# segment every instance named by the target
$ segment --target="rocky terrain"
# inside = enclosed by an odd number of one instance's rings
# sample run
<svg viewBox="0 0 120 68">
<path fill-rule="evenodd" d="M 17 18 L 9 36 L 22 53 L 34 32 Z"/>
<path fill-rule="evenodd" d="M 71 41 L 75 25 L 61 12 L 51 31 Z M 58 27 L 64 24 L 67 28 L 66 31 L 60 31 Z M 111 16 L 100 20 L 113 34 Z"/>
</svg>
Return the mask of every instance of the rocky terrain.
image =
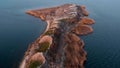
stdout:
<svg viewBox="0 0 120 68">
<path fill-rule="evenodd" d="M 92 26 L 91 28 L 90 25 L 93 24 L 94 24 L 94 20 L 87 17 L 88 16 L 88 12 L 86 11 L 84 6 L 81 6 L 73 4 L 65 4 L 60 6 L 49 8 L 40 9 L 32 10 L 28 10 L 26 13 L 36 17 L 39 18 L 47 23 L 47 26 L 45 32 L 38 38 L 32 43 L 29 46 L 26 52 L 22 62 L 21 63 L 20 68 L 84 68 L 84 62 L 86 59 L 86 53 L 83 48 L 84 47 L 84 43 L 82 39 L 80 39 L 80 36 L 89 34 L 89 33 L 93 32 Z"/>
</svg>

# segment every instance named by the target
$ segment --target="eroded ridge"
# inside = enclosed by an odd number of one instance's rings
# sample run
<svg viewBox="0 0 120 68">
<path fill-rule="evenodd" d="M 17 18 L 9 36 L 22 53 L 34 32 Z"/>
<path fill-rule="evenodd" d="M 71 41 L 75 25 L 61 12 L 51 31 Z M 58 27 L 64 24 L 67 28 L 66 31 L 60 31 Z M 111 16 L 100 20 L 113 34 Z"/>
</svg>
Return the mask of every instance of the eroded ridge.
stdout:
<svg viewBox="0 0 120 68">
<path fill-rule="evenodd" d="M 47 23 L 47 26 L 45 32 L 37 39 L 31 44 L 30 44 L 28 49 L 25 54 L 24 58 L 20 66 L 20 68 L 84 68 L 84 62 L 86 59 L 86 53 L 83 48 L 84 44 L 83 40 L 78 37 L 84 35 L 91 33 L 92 31 L 93 33 L 93 29 L 89 26 L 94 23 L 94 20 L 87 17 L 88 16 L 88 12 L 86 11 L 84 6 L 81 6 L 73 4 L 66 4 L 59 6 L 55 7 L 42 9 L 34 10 L 28 10 L 26 13 L 36 17 L 39 18 Z"/>
</svg>

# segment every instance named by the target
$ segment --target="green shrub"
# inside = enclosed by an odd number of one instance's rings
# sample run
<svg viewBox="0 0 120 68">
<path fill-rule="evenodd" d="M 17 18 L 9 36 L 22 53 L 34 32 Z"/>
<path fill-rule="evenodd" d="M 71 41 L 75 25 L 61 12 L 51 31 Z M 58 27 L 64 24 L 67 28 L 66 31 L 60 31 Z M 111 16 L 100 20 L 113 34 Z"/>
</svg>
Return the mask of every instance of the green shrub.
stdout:
<svg viewBox="0 0 120 68">
<path fill-rule="evenodd" d="M 62 19 L 59 21 L 64 22 L 65 22 L 66 19 Z"/>
<path fill-rule="evenodd" d="M 49 30 L 45 32 L 44 35 L 50 35 L 54 34 L 54 31 L 53 30 Z"/>
<path fill-rule="evenodd" d="M 29 68 L 36 68 L 42 64 L 43 63 L 41 63 L 38 61 L 31 61 L 29 65 Z"/>
<path fill-rule="evenodd" d="M 41 52 L 46 52 L 46 51 L 49 47 L 50 43 L 48 42 L 44 42 L 39 44 L 39 49 L 36 51 Z"/>
</svg>

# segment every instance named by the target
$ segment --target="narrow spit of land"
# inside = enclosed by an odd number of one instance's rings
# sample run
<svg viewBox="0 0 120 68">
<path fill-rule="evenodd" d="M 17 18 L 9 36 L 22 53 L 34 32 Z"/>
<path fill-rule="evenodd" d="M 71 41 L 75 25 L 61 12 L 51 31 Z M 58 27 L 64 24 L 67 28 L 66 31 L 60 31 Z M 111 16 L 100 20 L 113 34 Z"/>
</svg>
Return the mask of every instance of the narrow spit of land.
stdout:
<svg viewBox="0 0 120 68">
<path fill-rule="evenodd" d="M 29 46 L 29 47 L 26 52 L 22 62 L 21 61 L 20 68 L 84 68 L 84 62 L 86 59 L 86 53 L 83 48 L 84 44 L 83 40 L 80 39 L 79 36 L 86 35 L 94 31 L 93 30 L 90 26 L 92 24 L 94 24 L 94 20 L 89 18 L 88 17 L 88 12 L 86 11 L 84 6 L 81 6 L 73 4 L 66 4 L 59 6 L 55 7 L 42 9 L 32 10 L 28 10 L 26 13 L 36 17 L 39 18 L 47 23 L 47 26 L 45 32 L 32 43 Z"/>
</svg>

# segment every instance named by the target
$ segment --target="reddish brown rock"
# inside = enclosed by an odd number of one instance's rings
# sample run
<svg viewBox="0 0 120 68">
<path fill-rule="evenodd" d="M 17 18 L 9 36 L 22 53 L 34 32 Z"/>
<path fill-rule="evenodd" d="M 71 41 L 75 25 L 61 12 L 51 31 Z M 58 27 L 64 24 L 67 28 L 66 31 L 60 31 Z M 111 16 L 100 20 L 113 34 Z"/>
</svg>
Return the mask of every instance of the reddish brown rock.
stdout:
<svg viewBox="0 0 120 68">
<path fill-rule="evenodd" d="M 52 40 L 53 40 L 51 36 L 47 35 L 43 36 L 42 37 L 38 42 L 39 43 L 45 42 L 49 42 L 51 46 L 52 42 Z"/>
<path fill-rule="evenodd" d="M 34 54 L 31 58 L 30 61 L 38 61 L 42 63 L 46 62 L 45 61 L 45 59 L 42 53 L 38 53 Z"/>
<path fill-rule="evenodd" d="M 87 17 L 81 17 L 80 21 L 78 22 L 84 25 L 90 25 L 95 23 L 94 20 Z"/>
<path fill-rule="evenodd" d="M 66 37 L 72 40 L 71 41 L 71 42 L 66 43 L 68 44 L 64 50 L 65 50 L 65 60 L 64 64 L 66 68 L 84 68 L 83 65 L 83 63 L 86 59 L 86 54 L 84 50 L 82 48 L 84 45 L 83 41 L 82 41 L 79 39 L 78 38 L 75 34 L 67 34 L 67 36 Z M 69 41 L 67 38 L 66 41 Z M 78 40 L 79 40 L 79 41 L 78 42 Z"/>
<path fill-rule="evenodd" d="M 92 19 L 85 17 L 88 16 L 88 12 L 86 11 L 84 6 L 81 6 L 73 4 L 66 4 L 59 6 L 55 7 L 42 9 L 32 10 L 27 11 L 26 13 L 39 18 L 44 21 L 47 22 L 47 27 L 44 33 L 34 42 L 30 45 L 26 53 L 21 66 L 19 67 L 25 68 L 26 65 L 27 67 L 27 63 L 29 63 L 34 60 L 37 61 L 37 60 L 41 61 L 46 60 L 45 63 L 42 64 L 40 68 L 84 68 L 84 62 L 86 59 L 86 53 L 83 48 L 84 44 L 84 42 L 76 35 L 85 35 L 90 33 L 94 30 L 88 25 L 90 25 L 94 23 L 94 19 L 93 21 Z M 46 42 L 50 43 L 50 48 L 47 48 L 46 43 Z M 40 53 L 44 53 L 41 55 L 37 54 L 35 54 L 39 52 Z M 37 65 L 40 63 L 36 62 L 38 63 Z M 31 66 L 33 66 L 32 64 Z M 46 44 L 43 44 L 44 43 Z"/>
<path fill-rule="evenodd" d="M 32 56 L 31 57 L 28 62 L 26 66 L 26 68 L 34 68 L 37 67 L 35 68 L 40 67 L 44 62 L 45 64 L 45 59 L 43 55 L 44 54 L 37 52 L 39 53 L 36 53 Z"/>
<path fill-rule="evenodd" d="M 78 35 L 85 35 L 93 32 L 93 30 L 90 26 L 86 25 L 80 25 L 76 26 L 76 27 L 72 29 L 72 32 Z"/>
<path fill-rule="evenodd" d="M 85 6 L 83 5 L 81 6 L 80 7 L 84 16 L 88 16 L 89 14 L 85 8 Z"/>
</svg>

